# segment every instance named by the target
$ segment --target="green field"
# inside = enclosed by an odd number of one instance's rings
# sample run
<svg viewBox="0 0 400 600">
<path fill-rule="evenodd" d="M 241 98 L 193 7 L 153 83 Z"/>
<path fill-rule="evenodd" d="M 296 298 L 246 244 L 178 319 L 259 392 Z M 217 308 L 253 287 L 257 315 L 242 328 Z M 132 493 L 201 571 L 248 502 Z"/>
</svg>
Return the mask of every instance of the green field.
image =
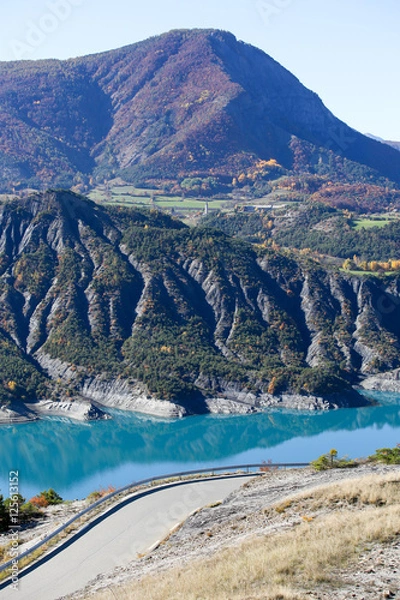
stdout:
<svg viewBox="0 0 400 600">
<path fill-rule="evenodd" d="M 122 202 L 139 203 L 150 203 L 151 196 L 156 194 L 158 190 L 145 189 L 127 185 L 121 186 L 111 186 L 107 189 L 104 185 L 101 185 L 91 191 L 88 195 L 89 198 L 97 202 L 108 202 L 112 201 L 118 203 Z"/>
<path fill-rule="evenodd" d="M 373 276 L 377 277 L 386 276 L 398 275 L 398 272 L 394 271 L 389 271 L 385 272 L 381 271 L 374 271 L 352 270 L 348 270 L 341 268 L 340 267 L 340 271 L 345 274 L 357 276 Z"/>
<path fill-rule="evenodd" d="M 167 196 L 155 190 L 136 188 L 133 186 L 126 185 L 110 187 L 108 191 L 104 186 L 100 186 L 90 192 L 89 197 L 93 201 L 109 205 L 132 206 L 142 206 L 173 210 L 177 212 L 182 212 L 203 211 L 206 203 L 206 199 L 198 199 L 192 198 L 184 199 L 180 196 Z M 219 210 L 226 204 L 227 200 L 208 200 L 210 210 Z"/>
<path fill-rule="evenodd" d="M 354 230 L 356 230 L 376 228 L 380 228 L 384 227 L 397 219 L 393 218 L 383 217 L 385 218 L 363 218 L 355 220 Z"/>
<path fill-rule="evenodd" d="M 113 193 L 115 191 L 121 194 L 132 195 L 138 195 L 149 196 L 150 193 L 155 192 L 157 191 L 143 188 L 137 188 L 131 185 L 125 185 L 123 186 L 116 186 L 112 188 Z"/>
</svg>

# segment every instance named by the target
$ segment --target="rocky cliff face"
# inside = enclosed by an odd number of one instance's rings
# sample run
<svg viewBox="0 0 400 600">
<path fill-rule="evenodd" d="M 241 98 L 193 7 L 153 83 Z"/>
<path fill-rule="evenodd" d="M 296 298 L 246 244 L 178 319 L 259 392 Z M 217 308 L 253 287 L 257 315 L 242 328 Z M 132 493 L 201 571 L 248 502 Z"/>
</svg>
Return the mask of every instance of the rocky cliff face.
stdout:
<svg viewBox="0 0 400 600">
<path fill-rule="evenodd" d="M 22 183 L 38 187 L 54 185 L 66 187 L 88 181 L 94 174 L 101 182 L 118 174 L 128 180 L 182 181 L 184 177 L 216 177 L 226 184 L 259 161 L 274 159 L 289 169 L 306 154 L 314 155 L 306 161 L 328 160 L 319 154 L 318 148 L 333 151 L 332 161 L 339 155 L 367 166 L 394 180 L 399 181 L 400 157 L 396 150 L 358 133 L 333 116 L 316 94 L 307 89 L 290 73 L 262 51 L 238 41 L 229 33 L 211 30 L 181 30 L 168 33 L 122 49 L 68 61 L 49 61 L 1 63 L 0 71 L 0 189 L 8 191 Z M 293 147 L 294 139 L 302 142 Z"/>
<path fill-rule="evenodd" d="M 301 263 L 281 254 L 263 250 L 256 254 L 252 247 L 210 229 L 190 229 L 162 214 L 113 209 L 108 211 L 73 193 L 49 192 L 0 206 L 0 343 L 3 399 L 42 397 L 57 399 L 80 394 L 93 400 L 166 416 L 179 416 L 192 412 L 228 410 L 226 402 L 235 402 L 245 410 L 283 402 L 288 392 L 306 398 L 321 398 L 345 389 L 361 375 L 389 371 L 400 366 L 399 325 L 400 288 L 398 278 L 385 283 L 373 278 L 358 278 L 324 270 L 310 262 Z M 324 399 L 314 405 L 324 407 Z"/>
</svg>

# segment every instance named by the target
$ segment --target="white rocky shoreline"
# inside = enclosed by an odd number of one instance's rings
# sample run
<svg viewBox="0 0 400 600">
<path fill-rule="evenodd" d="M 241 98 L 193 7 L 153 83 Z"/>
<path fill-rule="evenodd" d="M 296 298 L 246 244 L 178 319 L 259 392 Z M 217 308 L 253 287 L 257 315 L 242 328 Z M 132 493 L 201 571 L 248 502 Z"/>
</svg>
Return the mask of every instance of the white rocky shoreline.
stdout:
<svg viewBox="0 0 400 600">
<path fill-rule="evenodd" d="M 158 418 L 177 419 L 200 413 L 192 408 L 189 401 L 187 406 L 155 398 L 140 384 L 131 384 L 124 380 L 105 380 L 102 376 L 84 380 L 79 396 L 71 399 L 64 398 L 60 401 L 46 400 L 31 402 L 13 401 L 10 405 L 0 407 L 0 425 L 13 425 L 29 422 L 48 417 L 63 417 L 79 421 L 94 421 L 112 418 L 103 409 L 115 409 L 147 415 Z M 226 415 L 242 415 L 258 413 L 270 408 L 277 408 L 300 411 L 326 411 L 335 409 L 371 405 L 373 401 L 353 390 L 346 391 L 342 393 L 323 397 L 290 394 L 274 395 L 268 394 L 256 395 L 252 393 L 228 389 L 216 397 L 205 398 L 201 410 L 203 414 Z M 397 373 L 387 375 L 387 379 L 378 375 L 366 379 L 360 386 L 365 390 L 379 390 L 400 392 L 400 369 Z"/>
<path fill-rule="evenodd" d="M 375 391 L 382 391 L 387 392 L 400 393 L 400 368 L 392 371 L 384 373 L 380 373 L 375 375 L 371 375 L 362 381 L 361 386 L 364 390 Z"/>
<path fill-rule="evenodd" d="M 15 425 L 39 420 L 48 417 L 63 417 L 79 421 L 91 421 L 111 418 L 91 402 L 81 399 L 70 401 L 59 401 L 43 400 L 30 403 L 26 403 L 15 401 L 8 406 L 0 406 L 0 425 Z"/>
<path fill-rule="evenodd" d="M 107 409 L 116 409 L 166 419 L 178 419 L 196 414 L 243 415 L 262 412 L 270 408 L 274 408 L 298 411 L 325 411 L 342 408 L 366 406 L 377 403 L 355 389 L 349 389 L 339 393 L 321 396 L 284 393 L 279 395 L 265 393 L 256 395 L 229 381 L 220 381 L 221 392 L 217 395 L 194 400 L 190 398 L 184 403 L 180 403 L 159 399 L 152 395 L 143 383 L 118 377 L 111 378 L 106 375 L 88 376 L 83 368 L 76 368 L 58 359 L 51 358 L 47 353 L 39 352 L 36 357 L 44 371 L 55 381 L 60 380 L 66 385 L 71 385 L 78 391 L 73 398 L 63 396 L 61 401 L 45 400 L 30 403 L 14 402 L 6 407 L 0 407 L 0 424 L 15 424 L 32 421 L 47 417 L 64 417 L 80 421 L 108 419 Z M 400 369 L 394 372 L 368 377 L 363 382 L 363 390 L 381 390 L 386 377 L 388 381 L 393 381 L 400 393 Z M 197 382 L 199 388 L 207 388 L 207 383 L 200 376 Z M 397 391 L 388 387 L 388 391 Z"/>
</svg>

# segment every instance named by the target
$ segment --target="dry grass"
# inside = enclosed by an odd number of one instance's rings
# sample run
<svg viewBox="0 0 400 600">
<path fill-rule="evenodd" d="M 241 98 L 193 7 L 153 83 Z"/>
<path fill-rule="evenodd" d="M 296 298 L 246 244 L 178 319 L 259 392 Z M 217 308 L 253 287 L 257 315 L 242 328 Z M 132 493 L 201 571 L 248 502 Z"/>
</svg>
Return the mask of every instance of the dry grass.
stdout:
<svg viewBox="0 0 400 600">
<path fill-rule="evenodd" d="M 234 548 L 229 548 L 210 559 L 197 561 L 181 568 L 175 568 L 157 575 L 147 576 L 141 580 L 96 595 L 96 600 L 111 600 L 116 597 L 120 600 L 295 600 L 307 597 L 301 591 L 322 583 L 340 586 L 340 579 L 332 575 L 335 570 L 349 565 L 359 554 L 378 542 L 388 542 L 400 534 L 400 481 L 398 475 L 377 477 L 371 476 L 319 488 L 292 498 L 289 502 L 279 505 L 302 514 L 305 508 L 324 512 L 314 516 L 300 519 L 298 525 L 280 533 L 263 537 L 254 538 Z M 274 514 L 284 522 L 284 514 L 273 507 Z"/>
<path fill-rule="evenodd" d="M 360 478 L 346 480 L 341 482 L 319 487 L 286 499 L 274 507 L 274 510 L 279 513 L 283 513 L 290 509 L 296 510 L 307 509 L 315 511 L 323 509 L 335 509 L 347 507 L 359 508 L 363 506 L 380 506 L 396 504 L 400 504 L 400 478 L 398 474 L 394 473 L 383 477 L 379 477 L 371 475 Z"/>
</svg>

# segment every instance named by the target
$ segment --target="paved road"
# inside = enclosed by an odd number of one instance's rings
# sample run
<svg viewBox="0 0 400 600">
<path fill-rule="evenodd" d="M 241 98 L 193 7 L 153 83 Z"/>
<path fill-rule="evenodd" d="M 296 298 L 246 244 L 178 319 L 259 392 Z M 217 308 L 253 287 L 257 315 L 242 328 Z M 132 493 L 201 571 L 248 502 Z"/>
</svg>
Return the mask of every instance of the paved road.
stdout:
<svg viewBox="0 0 400 600">
<path fill-rule="evenodd" d="M 31 567 L 26 574 L 20 574 L 19 586 L 18 590 L 7 587 L 0 586 L 0 600 L 56 600 L 60 597 L 78 590 L 99 574 L 112 571 L 115 567 L 126 565 L 137 557 L 138 553 L 146 552 L 154 544 L 167 535 L 172 528 L 187 517 L 193 510 L 222 499 L 241 486 L 249 477 L 238 477 L 171 485 L 158 491 L 154 490 L 113 512 L 109 517 L 94 525 L 89 531 L 61 550 L 53 552 L 47 560 L 43 559 L 36 567 Z"/>
</svg>

